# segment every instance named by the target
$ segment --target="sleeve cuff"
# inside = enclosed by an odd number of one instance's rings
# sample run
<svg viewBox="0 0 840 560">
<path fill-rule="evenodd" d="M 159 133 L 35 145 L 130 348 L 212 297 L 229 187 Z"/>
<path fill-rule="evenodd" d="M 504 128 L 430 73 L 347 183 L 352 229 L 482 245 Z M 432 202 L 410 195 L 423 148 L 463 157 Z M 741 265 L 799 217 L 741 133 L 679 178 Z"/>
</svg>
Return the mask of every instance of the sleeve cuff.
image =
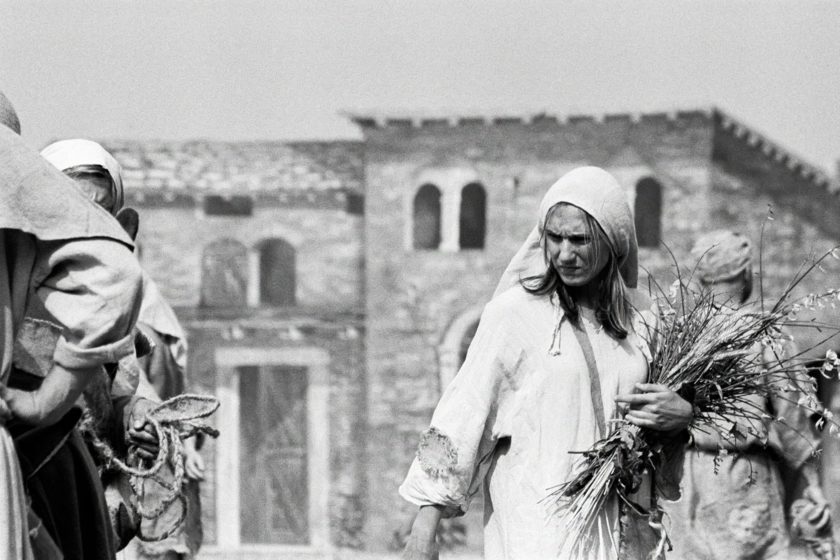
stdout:
<svg viewBox="0 0 840 560">
<path fill-rule="evenodd" d="M 107 363 L 117 363 L 124 357 L 134 352 L 134 339 L 133 332 L 115 342 L 93 348 L 82 348 L 70 342 L 62 336 L 58 340 L 53 357 L 54 362 L 68 369 L 81 369 L 98 366 Z"/>
</svg>

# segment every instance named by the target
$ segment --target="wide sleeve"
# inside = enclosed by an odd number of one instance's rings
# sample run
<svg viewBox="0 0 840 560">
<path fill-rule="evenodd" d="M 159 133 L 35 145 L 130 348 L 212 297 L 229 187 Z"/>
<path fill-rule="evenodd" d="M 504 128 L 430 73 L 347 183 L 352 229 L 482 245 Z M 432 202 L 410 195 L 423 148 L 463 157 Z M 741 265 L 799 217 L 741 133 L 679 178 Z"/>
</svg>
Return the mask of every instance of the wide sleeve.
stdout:
<svg viewBox="0 0 840 560">
<path fill-rule="evenodd" d="M 94 367 L 106 363 L 114 363 L 134 352 L 132 329 L 139 313 L 142 284 L 140 267 L 132 253 L 126 246 L 109 239 L 97 238 L 65 241 L 39 242 L 34 278 L 36 287 L 35 293 L 42 301 L 46 309 L 63 327 L 53 358 L 56 363 L 70 370 Z"/>
<path fill-rule="evenodd" d="M 511 331 L 509 314 L 495 302 L 491 302 L 485 309 L 463 365 L 437 405 L 429 428 L 422 434 L 416 456 L 399 491 L 404 498 L 415 505 L 437 505 L 445 507 L 444 516 L 460 515 L 467 511 L 471 497 L 478 489 L 498 440 L 509 434 L 505 428 L 506 404 L 510 402 L 512 390 L 506 380 L 513 377 L 522 351 Z"/>
<path fill-rule="evenodd" d="M 814 419 L 818 405 L 815 380 L 807 374 L 806 368 L 802 367 L 787 367 L 786 377 L 775 382 L 776 386 L 770 397 L 770 404 L 774 417 L 780 420 L 771 423 L 768 433 L 768 443 L 789 468 L 796 470 L 812 455 L 818 450 L 821 442 L 819 435 L 815 429 Z M 781 348 L 783 354 L 780 358 L 790 364 L 798 353 L 796 345 L 791 341 L 786 341 Z M 765 353 L 765 363 L 779 358 L 767 356 L 771 353 L 769 349 Z"/>
</svg>

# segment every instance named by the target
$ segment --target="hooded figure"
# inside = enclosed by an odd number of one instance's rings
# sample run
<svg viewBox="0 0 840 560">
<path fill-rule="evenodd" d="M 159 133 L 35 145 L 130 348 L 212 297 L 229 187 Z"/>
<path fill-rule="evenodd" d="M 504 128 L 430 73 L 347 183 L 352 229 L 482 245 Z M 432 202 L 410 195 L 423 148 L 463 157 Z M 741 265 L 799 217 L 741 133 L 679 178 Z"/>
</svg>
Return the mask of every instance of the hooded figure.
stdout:
<svg viewBox="0 0 840 560">
<path fill-rule="evenodd" d="M 610 174 L 596 167 L 582 167 L 565 174 L 543 197 L 536 225 L 503 274 L 493 299 L 487 304 L 462 367 L 441 398 L 399 494 L 421 508 L 407 544 L 416 557 L 433 558 L 435 529 L 440 517 L 464 514 L 474 494 L 483 486 L 485 493 L 485 559 L 517 558 L 579 560 L 610 560 L 620 557 L 634 558 L 620 526 L 618 501 L 609 499 L 588 535 L 590 546 L 585 551 L 573 546 L 566 527 L 553 512 L 554 505 L 547 499 L 551 489 L 571 478 L 577 457 L 571 451 L 584 451 L 607 434 L 609 420 L 622 414 L 615 402 L 646 380 L 650 350 L 647 340 L 657 314 L 634 293 L 637 280 L 637 247 L 633 220 L 625 192 Z M 642 389 L 677 404 L 682 415 L 663 424 L 644 424 L 653 429 L 683 429 L 691 419 L 691 405 L 658 385 Z M 636 424 L 636 415 L 654 410 L 633 404 L 626 418 Z"/>
<path fill-rule="evenodd" d="M 0 426 L 0 558 L 31 558 L 28 537 L 36 538 L 44 528 L 34 525 L 27 534 L 26 516 L 20 516 L 22 490 L 17 450 L 13 447 L 10 432 L 23 432 L 72 422 L 73 405 L 88 381 L 99 371 L 104 363 L 116 361 L 133 353 L 132 329 L 137 316 L 141 281 L 139 266 L 131 253 L 132 242 L 109 213 L 90 203 L 75 184 L 56 170 L 28 147 L 18 136 L 19 121 L 10 117 L 9 109 L 0 99 L 0 202 L 0 269 L 6 278 L 0 285 L 0 301 L 3 317 L 0 327 L 0 398 L 2 415 Z M 28 302 L 38 299 L 60 325 L 48 375 L 26 389 L 9 385 L 14 344 L 24 319 Z M 105 533 L 101 542 L 107 547 L 114 538 Z M 24 465 L 24 471 L 40 465 Z"/>
<path fill-rule="evenodd" d="M 138 360 L 139 385 L 135 384 L 137 395 L 159 402 L 183 393 L 186 385 L 187 346 L 185 334 L 173 310 L 163 297 L 154 281 L 144 272 L 142 301 L 136 326 L 152 344 L 151 352 Z M 174 529 L 177 523 L 183 521 L 181 528 L 169 537 L 160 541 L 139 544 L 138 551 L 141 557 L 165 555 L 169 552 L 179 555 L 193 555 L 201 543 L 200 505 L 197 480 L 202 477 L 203 463 L 196 449 L 196 437 L 184 441 L 185 469 L 189 481 L 182 489 L 189 503 L 186 519 L 182 519 L 182 503 L 179 499 L 169 506 L 155 520 L 143 520 L 142 524 L 117 522 L 114 515 L 121 548 L 139 527 L 143 534 L 153 538 Z M 120 219 L 134 211 L 129 208 L 123 209 L 124 194 L 120 166 L 110 153 L 97 143 L 82 138 L 54 142 L 42 151 L 42 156 L 60 170 L 75 180 L 92 200 Z M 143 484 L 143 502 L 154 504 L 160 503 L 165 497 L 165 488 L 156 482 L 146 480 Z M 123 497 L 112 491 L 120 485 L 113 483 L 113 473 L 107 473 L 106 478 L 110 484 L 107 494 L 112 513 L 124 503 Z M 158 480 L 165 484 L 173 481 L 171 466 L 167 464 L 158 474 Z M 126 385 L 123 369 L 116 373 L 113 386 Z M 87 403 L 98 402 L 100 410 L 109 408 L 99 399 L 92 399 Z"/>
<path fill-rule="evenodd" d="M 120 165 L 112 155 L 96 142 L 84 139 L 70 139 L 52 143 L 41 151 L 41 155 L 61 171 L 73 178 L 91 199 L 114 216 L 123 208 L 124 196 Z"/>
</svg>

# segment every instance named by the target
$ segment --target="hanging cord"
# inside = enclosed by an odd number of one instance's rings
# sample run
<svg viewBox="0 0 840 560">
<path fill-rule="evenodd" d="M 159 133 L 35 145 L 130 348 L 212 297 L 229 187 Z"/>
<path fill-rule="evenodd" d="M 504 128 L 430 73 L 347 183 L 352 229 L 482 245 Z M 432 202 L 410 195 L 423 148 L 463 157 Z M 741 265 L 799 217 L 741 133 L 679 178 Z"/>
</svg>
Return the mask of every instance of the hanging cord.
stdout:
<svg viewBox="0 0 840 560">
<path fill-rule="evenodd" d="M 96 434 L 93 417 L 86 408 L 79 426 L 80 430 L 102 459 L 104 466 L 129 476 L 129 484 L 132 490 L 132 504 L 141 518 L 152 520 L 159 518 L 177 499 L 181 504 L 181 512 L 176 522 L 166 531 L 160 535 L 148 536 L 139 532 L 138 537 L 147 542 L 158 542 L 170 537 L 180 528 L 188 513 L 187 501 L 181 490 L 185 481 L 183 440 L 201 433 L 217 438 L 220 432 L 202 421 L 218 410 L 219 402 L 214 396 L 183 394 L 164 401 L 145 414 L 145 421 L 151 425 L 158 440 L 159 449 L 156 457 L 149 468 L 131 466 L 132 454 L 123 461 L 118 457 L 111 446 Z M 154 507 L 147 507 L 143 504 L 144 484 L 149 479 L 164 489 L 164 495 Z M 172 481 L 168 482 L 158 475 L 169 459 L 172 465 Z"/>
</svg>

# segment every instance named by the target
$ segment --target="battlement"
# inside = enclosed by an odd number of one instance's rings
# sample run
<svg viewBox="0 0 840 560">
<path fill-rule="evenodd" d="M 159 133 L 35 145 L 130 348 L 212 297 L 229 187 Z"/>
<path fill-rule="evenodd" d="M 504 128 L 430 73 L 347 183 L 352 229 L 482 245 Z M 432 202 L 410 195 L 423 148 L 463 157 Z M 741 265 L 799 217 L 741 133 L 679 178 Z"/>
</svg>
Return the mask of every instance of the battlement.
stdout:
<svg viewBox="0 0 840 560">
<path fill-rule="evenodd" d="M 835 193 L 838 189 L 836 184 L 824 170 L 805 161 L 805 159 L 769 139 L 768 137 L 752 128 L 720 109 L 714 109 L 714 120 L 716 129 L 741 143 L 743 147 L 748 147 L 759 152 L 773 163 L 777 165 L 786 167 L 788 171 L 817 186 L 828 189 Z"/>
<path fill-rule="evenodd" d="M 518 125 L 523 126 L 553 124 L 559 126 L 566 126 L 589 123 L 622 122 L 633 123 L 686 120 L 699 118 L 710 119 L 716 109 L 710 107 L 705 109 L 670 111 L 647 113 L 642 112 L 600 113 L 589 114 L 573 113 L 526 112 L 467 114 L 417 112 L 405 112 L 398 114 L 386 113 L 375 111 L 364 111 L 360 112 L 346 111 L 343 114 L 363 129 L 380 128 L 444 128 L 476 126 L 495 126 Z"/>
</svg>

